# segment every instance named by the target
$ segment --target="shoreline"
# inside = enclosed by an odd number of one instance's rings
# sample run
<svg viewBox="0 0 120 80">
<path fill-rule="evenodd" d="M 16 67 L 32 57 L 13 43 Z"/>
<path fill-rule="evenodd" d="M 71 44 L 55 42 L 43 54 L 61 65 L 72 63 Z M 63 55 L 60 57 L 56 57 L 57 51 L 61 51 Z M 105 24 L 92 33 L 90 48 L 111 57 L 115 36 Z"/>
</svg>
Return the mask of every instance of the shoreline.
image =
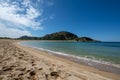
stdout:
<svg viewBox="0 0 120 80">
<path fill-rule="evenodd" d="M 47 80 L 67 80 L 65 79 L 70 80 L 118 80 L 120 79 L 120 75 L 100 70 L 97 69 L 92 67 L 81 64 L 76 63 L 66 58 L 62 58 L 59 56 L 52 55 L 45 51 L 43 51 L 35 49 L 17 44 L 18 42 L 22 42 L 20 41 L 13 40 L 3 41 L 5 40 L 1 41 L 0 39 L 0 51 L 2 51 L 4 52 L 0 54 L 0 74 L 1 74 L 0 77 L 1 80 L 17 78 L 19 80 L 18 78 L 22 79 L 23 80 L 40 80 L 38 79 Z M 51 74 L 53 71 L 54 73 L 54 75 L 52 77 Z M 1 58 L 1 54 L 3 54 L 2 57 Z M 7 54 L 5 55 L 4 55 L 5 52 Z M 31 75 L 31 71 L 32 69 L 32 73 Z M 33 73 L 34 70 L 34 75 Z M 3 61 L 4 60 L 6 61 Z M 7 67 L 9 68 L 6 68 Z"/>
<path fill-rule="evenodd" d="M 120 74 L 120 65 L 112 63 L 105 61 L 101 61 L 93 59 L 83 57 L 79 57 L 74 55 L 67 54 L 60 52 L 58 52 L 46 49 L 43 48 L 33 47 L 19 43 L 18 42 L 19 45 L 31 48 L 38 50 L 47 52 L 48 54 L 55 55 L 55 56 L 67 59 L 73 62 L 87 66 L 93 67 L 97 69 L 109 72 L 117 74 Z"/>
<path fill-rule="evenodd" d="M 62 60 L 68 63 L 76 64 L 74 65 L 76 66 L 77 64 L 77 68 L 79 66 L 83 68 L 84 66 L 85 68 L 85 69 L 92 71 L 94 72 L 92 73 L 98 73 L 103 74 L 102 76 L 104 76 L 104 73 L 105 71 L 105 77 L 107 75 L 108 77 L 108 73 L 113 74 L 120 76 L 120 73 L 117 73 L 113 71 L 114 72 L 110 71 L 109 71 L 98 69 L 92 66 L 87 66 L 89 65 L 82 63 L 77 62 L 79 61 L 73 60 L 73 57 L 72 60 L 68 57 L 63 56 L 65 55 L 60 55 L 52 53 L 51 52 L 38 49 L 26 46 L 19 44 L 17 44 L 23 47 L 28 47 L 26 48 L 30 49 L 40 52 L 45 52 L 45 56 L 48 55 L 46 56 L 51 56 L 58 59 L 59 58 L 62 62 Z M 106 66 L 105 64 L 104 68 Z M 111 76 L 112 77 L 113 77 L 113 75 Z M 44 55 L 43 53 L 42 55 Z M 98 72 L 96 72 L 97 70 Z M 100 66 L 100 65 L 99 64 L 99 66 Z M 87 69 L 87 68 L 88 68 L 89 69 Z M 90 69 L 91 69 L 92 70 L 90 70 Z M 99 72 L 99 71 L 100 71 L 101 72 Z M 119 76 L 119 78 L 120 78 L 120 77 Z M 110 77 L 110 76 L 109 76 L 109 77 Z"/>
</svg>

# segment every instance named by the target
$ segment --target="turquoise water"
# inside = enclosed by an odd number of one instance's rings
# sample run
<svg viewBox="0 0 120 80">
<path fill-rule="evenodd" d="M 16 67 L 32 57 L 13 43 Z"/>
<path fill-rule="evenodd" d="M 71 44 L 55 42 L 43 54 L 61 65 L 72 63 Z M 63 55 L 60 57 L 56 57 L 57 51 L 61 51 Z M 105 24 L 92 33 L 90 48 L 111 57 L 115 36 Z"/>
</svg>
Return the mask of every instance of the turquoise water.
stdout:
<svg viewBox="0 0 120 80">
<path fill-rule="evenodd" d="M 116 64 L 120 64 L 120 42 L 70 42 L 64 41 L 66 42 L 60 41 L 62 42 L 53 41 L 55 42 L 51 41 L 30 41 L 28 42 L 21 42 L 21 44 L 31 47 L 42 48 L 48 50 L 54 51 L 56 52 L 60 52 L 66 54 L 68 54 L 80 57 L 84 57 L 96 60 L 103 61 L 111 62 Z"/>
</svg>

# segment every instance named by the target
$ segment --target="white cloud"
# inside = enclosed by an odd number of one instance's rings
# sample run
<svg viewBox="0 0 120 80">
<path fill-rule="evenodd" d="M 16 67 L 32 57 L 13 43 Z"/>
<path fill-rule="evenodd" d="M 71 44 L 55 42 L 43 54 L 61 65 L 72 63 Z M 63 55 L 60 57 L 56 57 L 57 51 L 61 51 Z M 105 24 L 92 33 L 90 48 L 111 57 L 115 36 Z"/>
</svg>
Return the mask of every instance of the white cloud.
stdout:
<svg viewBox="0 0 120 80">
<path fill-rule="evenodd" d="M 24 35 L 31 35 L 29 31 L 26 30 L 26 28 L 37 29 L 35 30 L 42 29 L 44 28 L 40 26 L 42 25 L 41 24 L 43 23 L 36 21 L 36 18 L 41 17 L 42 13 L 42 9 L 40 10 L 39 10 L 32 5 L 33 3 L 29 0 L 22 0 L 24 1 L 20 3 L 16 1 L 13 2 L 12 0 L 1 0 L 0 3 L 0 19 L 1 20 L 7 21 L 8 22 L 12 24 L 10 28 L 10 24 L 8 27 L 8 23 L 3 24 L 1 21 L 0 22 L 0 36 L 3 35 L 1 36 L 6 36 L 13 37 L 11 36 L 17 37 L 21 35 L 21 36 Z M 18 34 L 13 34 L 16 33 Z M 13 26 L 14 24 L 14 28 Z"/>
<path fill-rule="evenodd" d="M 23 4 L 29 8 L 26 8 L 25 10 L 28 11 L 24 14 L 20 14 L 17 12 L 22 12 L 20 11 L 24 10 L 24 8 L 25 7 L 21 8 L 17 5 L 11 5 L 11 4 L 7 2 L 2 2 L 4 3 L 0 4 L 0 18 L 8 21 L 22 25 L 26 27 L 36 28 L 34 27 L 38 28 L 38 26 L 42 25 L 40 23 L 35 21 L 35 17 L 36 18 L 42 15 L 42 12 L 38 12 L 37 9 L 36 9 L 30 5 L 27 6 L 28 2 L 27 1 L 25 5 L 25 3 Z"/>
<path fill-rule="evenodd" d="M 25 35 L 31 36 L 31 33 L 29 31 L 25 30 L 18 29 L 16 28 L 6 27 L 6 25 L 0 23 L 0 37 L 8 37 L 15 38 Z"/>
<path fill-rule="evenodd" d="M 30 4 L 30 0 L 24 0 L 22 4 L 25 6 L 31 5 Z"/>
</svg>

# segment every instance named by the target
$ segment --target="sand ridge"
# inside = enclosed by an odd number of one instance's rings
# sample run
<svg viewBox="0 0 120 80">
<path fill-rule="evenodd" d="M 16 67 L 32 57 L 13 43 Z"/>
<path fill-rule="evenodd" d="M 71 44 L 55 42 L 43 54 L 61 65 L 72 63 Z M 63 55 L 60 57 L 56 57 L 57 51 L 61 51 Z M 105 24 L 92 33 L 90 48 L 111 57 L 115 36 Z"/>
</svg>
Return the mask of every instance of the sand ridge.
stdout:
<svg viewBox="0 0 120 80">
<path fill-rule="evenodd" d="M 91 68 L 89 68 L 77 65 L 78 64 L 59 58 L 54 56 L 46 53 L 46 52 L 28 48 L 28 47 L 21 46 L 15 43 L 17 41 L 9 40 L 0 40 L 0 80 L 119 80 L 119 75 L 111 74 L 111 73 L 109 74 L 105 72 L 98 71 L 92 72 Z M 101 72 L 101 76 L 100 74 Z M 98 72 L 100 73 L 97 73 Z"/>
</svg>

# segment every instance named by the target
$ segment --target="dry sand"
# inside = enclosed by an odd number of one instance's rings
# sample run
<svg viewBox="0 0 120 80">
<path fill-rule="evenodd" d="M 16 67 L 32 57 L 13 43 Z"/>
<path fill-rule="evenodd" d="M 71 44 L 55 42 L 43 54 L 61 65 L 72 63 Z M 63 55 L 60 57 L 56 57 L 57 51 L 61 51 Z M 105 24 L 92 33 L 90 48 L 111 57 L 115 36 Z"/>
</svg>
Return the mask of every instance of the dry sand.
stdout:
<svg viewBox="0 0 120 80">
<path fill-rule="evenodd" d="M 57 57 L 53 55 L 49 54 L 48 53 L 48 52 L 38 50 L 23 46 L 22 46 L 16 43 L 19 41 L 11 40 L 0 40 L 0 80 L 120 80 L 120 74 L 116 74 L 108 72 L 102 71 L 99 70 L 88 66 L 81 65 L 63 58 Z"/>
</svg>

